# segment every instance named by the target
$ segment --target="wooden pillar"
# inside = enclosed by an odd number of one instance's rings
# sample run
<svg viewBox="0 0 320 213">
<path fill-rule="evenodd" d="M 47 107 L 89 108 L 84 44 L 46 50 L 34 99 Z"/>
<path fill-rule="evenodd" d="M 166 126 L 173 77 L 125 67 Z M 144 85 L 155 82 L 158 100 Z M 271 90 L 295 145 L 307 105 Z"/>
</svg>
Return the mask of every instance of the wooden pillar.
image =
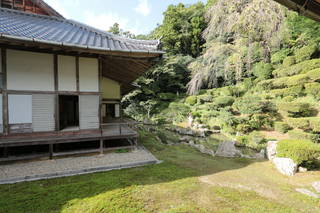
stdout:
<svg viewBox="0 0 320 213">
<path fill-rule="evenodd" d="M 52 159 L 53 159 L 53 144 L 49 144 L 49 158 Z"/>
<path fill-rule="evenodd" d="M 101 112 L 102 108 L 102 97 L 103 99 L 102 94 L 102 70 L 103 72 L 102 68 L 103 68 L 102 64 L 102 60 L 101 55 L 98 60 L 100 61 L 98 61 L 99 69 L 99 77 L 98 79 L 99 83 L 98 81 L 99 89 L 99 114 L 98 112 L 99 118 L 99 127 L 102 132 L 102 116 Z"/>
<path fill-rule="evenodd" d="M 58 78 L 58 56 L 59 55 L 55 54 L 53 59 L 54 61 L 54 84 L 55 96 L 54 105 L 55 103 L 54 109 L 55 109 L 54 113 L 55 123 L 55 130 L 58 131 L 60 130 L 60 126 L 59 109 L 59 96 L 58 89 L 59 91 Z"/>
<path fill-rule="evenodd" d="M 80 83 L 79 76 L 79 56 L 76 56 L 76 86 L 77 92 L 80 92 L 80 84 L 79 81 Z"/>
<path fill-rule="evenodd" d="M 99 147 L 100 151 L 100 154 L 103 155 L 104 153 L 104 140 L 102 139 L 100 139 L 100 149 Z"/>
<path fill-rule="evenodd" d="M 2 108 L 3 122 L 3 131 L 4 135 L 8 135 L 9 133 L 9 127 L 8 108 L 8 102 L 7 83 L 7 52 L 5 48 L 2 48 L 1 50 L 1 54 L 2 72 L 2 95 L 3 101 L 2 99 L 3 104 Z"/>
</svg>

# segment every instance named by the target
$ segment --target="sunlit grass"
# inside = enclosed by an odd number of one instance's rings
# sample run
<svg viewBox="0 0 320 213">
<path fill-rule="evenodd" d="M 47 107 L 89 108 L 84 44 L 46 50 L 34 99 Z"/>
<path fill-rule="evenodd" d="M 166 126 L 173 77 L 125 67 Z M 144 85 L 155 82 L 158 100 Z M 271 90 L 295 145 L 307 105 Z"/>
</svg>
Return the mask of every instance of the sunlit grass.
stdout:
<svg viewBox="0 0 320 213">
<path fill-rule="evenodd" d="M 149 133 L 142 131 L 140 141 L 160 159 L 164 161 L 160 164 L 136 168 L 48 180 L 0 186 L 0 212 L 80 212 L 91 212 L 126 213 L 155 212 L 177 213 L 188 212 L 287 212 L 317 212 L 320 204 L 318 200 L 301 195 L 294 191 L 294 187 L 308 187 L 311 182 L 320 178 L 320 174 L 316 172 L 296 176 L 291 178 L 282 176 L 276 172 L 270 163 L 245 159 L 235 159 L 215 158 L 202 154 L 186 145 L 167 146 L 160 143 Z"/>
</svg>

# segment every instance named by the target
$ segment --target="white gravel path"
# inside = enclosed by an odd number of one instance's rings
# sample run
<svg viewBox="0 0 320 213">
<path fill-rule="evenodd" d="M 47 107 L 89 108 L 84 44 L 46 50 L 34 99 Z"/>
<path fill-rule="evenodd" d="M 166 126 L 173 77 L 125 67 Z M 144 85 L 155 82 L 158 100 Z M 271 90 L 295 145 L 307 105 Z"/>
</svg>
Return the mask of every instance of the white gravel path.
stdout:
<svg viewBox="0 0 320 213">
<path fill-rule="evenodd" d="M 149 151 L 142 147 L 140 147 L 128 153 L 110 153 L 99 156 L 92 156 L 74 157 L 49 160 L 10 164 L 6 165 L 0 165 L 0 184 L 5 184 L 44 179 L 76 175 L 111 170 L 115 169 L 128 168 L 150 164 L 159 163 L 159 162 Z"/>
</svg>

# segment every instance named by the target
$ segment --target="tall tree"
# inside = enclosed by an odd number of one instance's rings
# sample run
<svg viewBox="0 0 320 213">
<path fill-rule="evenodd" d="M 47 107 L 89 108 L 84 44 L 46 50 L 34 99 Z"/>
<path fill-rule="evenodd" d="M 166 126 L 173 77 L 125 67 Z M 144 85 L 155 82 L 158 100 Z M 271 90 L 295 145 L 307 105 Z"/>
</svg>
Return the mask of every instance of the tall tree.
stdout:
<svg viewBox="0 0 320 213">
<path fill-rule="evenodd" d="M 279 48 L 280 42 L 282 38 L 281 34 L 284 26 L 285 9 L 277 3 L 263 0 L 234 0 L 231 6 L 229 1 L 225 0 L 216 0 L 208 10 L 206 14 L 208 22 L 208 26 L 203 34 L 206 41 L 206 53 L 191 65 L 193 69 L 193 77 L 188 85 L 190 94 L 196 93 L 203 87 L 209 88 L 232 84 L 251 74 L 254 63 L 262 60 L 266 63 L 270 63 L 270 56 L 273 48 Z"/>
<path fill-rule="evenodd" d="M 189 6 L 187 6 L 181 3 L 177 5 L 170 5 L 164 13 L 164 22 L 160 25 L 153 31 L 152 36 L 155 38 L 162 38 L 163 48 L 170 54 L 177 54 L 190 55 L 196 57 L 200 55 L 202 50 L 202 46 L 205 42 L 201 35 L 206 26 L 206 22 L 204 16 L 205 8 L 204 4 L 200 2 Z"/>
</svg>

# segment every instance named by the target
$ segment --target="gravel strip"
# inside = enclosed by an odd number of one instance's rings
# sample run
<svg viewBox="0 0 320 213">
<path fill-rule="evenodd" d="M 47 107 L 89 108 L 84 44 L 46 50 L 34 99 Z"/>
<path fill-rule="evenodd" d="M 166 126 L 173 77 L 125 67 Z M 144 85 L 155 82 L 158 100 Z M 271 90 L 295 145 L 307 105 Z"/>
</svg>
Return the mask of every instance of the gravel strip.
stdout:
<svg viewBox="0 0 320 213">
<path fill-rule="evenodd" d="M 149 151 L 142 147 L 140 147 L 128 153 L 111 153 L 100 156 L 89 156 L 65 158 L 50 160 L 19 163 L 4 165 L 0 165 L 0 184 L 5 184 L 44 179 L 77 175 L 111 170 L 116 169 L 128 168 L 158 163 L 159 162 Z"/>
</svg>

